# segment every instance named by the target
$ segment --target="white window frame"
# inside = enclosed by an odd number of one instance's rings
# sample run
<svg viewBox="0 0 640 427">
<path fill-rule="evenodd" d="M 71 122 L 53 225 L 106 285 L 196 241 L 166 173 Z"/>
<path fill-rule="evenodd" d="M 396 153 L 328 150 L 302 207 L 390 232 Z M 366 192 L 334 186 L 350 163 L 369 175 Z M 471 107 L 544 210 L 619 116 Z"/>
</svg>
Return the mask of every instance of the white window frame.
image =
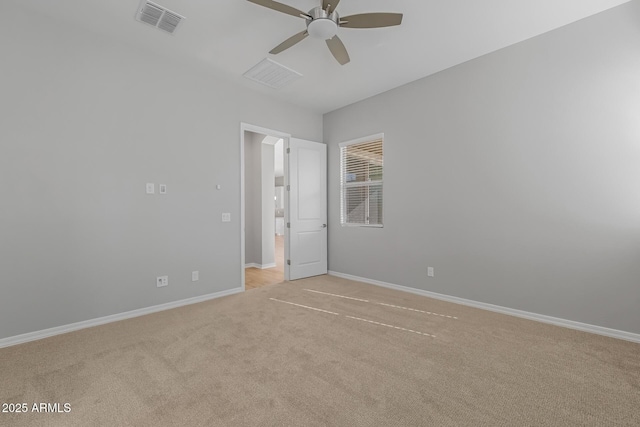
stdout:
<svg viewBox="0 0 640 427">
<path fill-rule="evenodd" d="M 339 180 L 340 184 L 340 222 L 342 227 L 357 227 L 380 228 L 384 227 L 385 210 L 384 203 L 384 197 L 383 195 L 382 208 L 382 224 L 350 223 L 346 222 L 345 203 L 346 193 L 345 189 L 350 186 L 344 180 L 342 148 L 353 145 L 370 142 L 378 140 L 382 140 L 383 154 L 383 177 L 381 181 L 376 181 L 382 188 L 384 193 L 384 141 L 385 143 L 384 133 L 380 133 L 352 140 L 339 143 L 338 145 L 340 149 L 339 170 L 340 176 Z M 353 186 L 358 186 L 363 185 L 361 181 L 358 183 L 354 183 Z M 369 204 L 367 203 L 366 208 L 369 209 Z M 367 211 L 366 217 L 369 216 Z"/>
</svg>

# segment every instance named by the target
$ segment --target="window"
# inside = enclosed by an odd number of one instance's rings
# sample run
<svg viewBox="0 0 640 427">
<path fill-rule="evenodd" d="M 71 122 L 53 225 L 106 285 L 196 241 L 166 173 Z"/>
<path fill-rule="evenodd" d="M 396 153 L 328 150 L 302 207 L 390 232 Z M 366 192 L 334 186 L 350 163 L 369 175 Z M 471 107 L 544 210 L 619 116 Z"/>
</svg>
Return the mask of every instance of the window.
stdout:
<svg viewBox="0 0 640 427">
<path fill-rule="evenodd" d="M 358 140 L 340 143 L 341 197 L 341 224 L 345 226 L 370 226 L 383 227 L 383 133 Z"/>
</svg>

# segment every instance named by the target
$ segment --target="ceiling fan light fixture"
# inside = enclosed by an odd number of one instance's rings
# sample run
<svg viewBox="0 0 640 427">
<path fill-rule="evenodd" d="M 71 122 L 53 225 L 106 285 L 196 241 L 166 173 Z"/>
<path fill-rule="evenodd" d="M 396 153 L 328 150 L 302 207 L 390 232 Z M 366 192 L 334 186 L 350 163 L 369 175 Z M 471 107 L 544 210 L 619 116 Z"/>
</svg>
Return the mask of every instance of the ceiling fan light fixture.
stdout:
<svg viewBox="0 0 640 427">
<path fill-rule="evenodd" d="M 344 27 L 349 28 L 380 28 L 401 25 L 403 14 L 399 13 L 382 13 L 378 12 L 350 15 L 341 20 L 336 8 L 341 0 L 321 0 L 321 5 L 306 13 L 300 10 L 274 0 L 248 0 L 248 1 L 279 12 L 305 19 L 307 28 L 303 31 L 293 35 L 270 51 L 269 53 L 274 55 L 292 47 L 308 37 L 325 40 L 328 48 L 339 64 L 344 65 L 350 62 L 347 50 L 337 33 L 338 28 Z"/>
<path fill-rule="evenodd" d="M 327 18 L 319 18 L 311 21 L 308 25 L 307 30 L 310 36 L 317 39 L 326 40 L 332 38 L 337 32 L 338 26 L 334 20 Z"/>
</svg>

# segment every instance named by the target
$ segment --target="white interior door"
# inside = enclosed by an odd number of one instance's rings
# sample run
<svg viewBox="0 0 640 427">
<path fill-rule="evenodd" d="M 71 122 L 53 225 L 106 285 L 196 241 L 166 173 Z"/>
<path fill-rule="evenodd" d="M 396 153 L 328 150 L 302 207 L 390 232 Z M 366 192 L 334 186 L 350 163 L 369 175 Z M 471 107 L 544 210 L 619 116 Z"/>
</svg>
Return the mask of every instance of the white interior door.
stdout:
<svg viewBox="0 0 640 427">
<path fill-rule="evenodd" d="M 326 145 L 321 143 L 290 138 L 287 158 L 289 175 L 288 191 L 289 201 L 289 210 L 288 221 L 291 225 L 288 229 L 289 243 L 288 260 L 289 280 L 293 280 L 327 273 L 327 208 Z"/>
</svg>

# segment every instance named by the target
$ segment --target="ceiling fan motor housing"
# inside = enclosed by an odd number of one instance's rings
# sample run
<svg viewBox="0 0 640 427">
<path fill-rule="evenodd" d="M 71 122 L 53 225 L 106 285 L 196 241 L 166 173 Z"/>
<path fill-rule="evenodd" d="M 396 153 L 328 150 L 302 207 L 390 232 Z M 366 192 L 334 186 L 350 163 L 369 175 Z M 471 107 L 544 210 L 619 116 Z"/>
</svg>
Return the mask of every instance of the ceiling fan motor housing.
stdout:
<svg viewBox="0 0 640 427">
<path fill-rule="evenodd" d="M 311 10 L 310 10 L 308 14 L 312 18 L 306 20 L 307 30 L 311 37 L 324 40 L 331 39 L 337 32 L 339 25 L 339 16 L 336 10 L 329 14 L 328 12 L 321 7 L 317 7 Z"/>
</svg>

